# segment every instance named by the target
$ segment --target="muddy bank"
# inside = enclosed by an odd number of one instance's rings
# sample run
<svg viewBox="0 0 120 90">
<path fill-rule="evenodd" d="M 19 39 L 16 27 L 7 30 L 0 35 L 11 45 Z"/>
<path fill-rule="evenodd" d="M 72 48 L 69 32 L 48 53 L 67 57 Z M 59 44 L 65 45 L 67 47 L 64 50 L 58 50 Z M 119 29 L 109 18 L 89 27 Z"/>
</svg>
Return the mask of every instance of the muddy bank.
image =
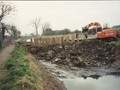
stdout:
<svg viewBox="0 0 120 90">
<path fill-rule="evenodd" d="M 33 57 L 30 53 L 29 56 L 31 59 L 36 65 L 38 68 L 40 78 L 41 76 L 42 81 L 40 82 L 42 82 L 42 86 L 43 88 L 41 89 L 46 90 L 67 90 L 62 81 L 59 80 L 56 76 L 51 73 L 50 74 L 50 70 L 49 72 L 44 65 L 37 61 L 36 61 L 35 57 Z"/>
<path fill-rule="evenodd" d="M 37 46 L 32 46 L 29 44 L 20 44 L 26 48 L 26 50 L 35 56 L 37 60 L 44 60 L 49 61 L 56 64 L 60 67 L 62 68 L 75 69 L 85 68 L 94 67 L 101 67 L 106 66 L 108 67 L 113 66 L 115 67 L 120 65 L 120 59 L 119 61 L 120 55 L 120 48 L 115 45 L 114 43 L 110 43 L 99 40 L 85 40 L 83 41 L 71 43 L 68 43 L 60 45 L 55 45 Z"/>
</svg>

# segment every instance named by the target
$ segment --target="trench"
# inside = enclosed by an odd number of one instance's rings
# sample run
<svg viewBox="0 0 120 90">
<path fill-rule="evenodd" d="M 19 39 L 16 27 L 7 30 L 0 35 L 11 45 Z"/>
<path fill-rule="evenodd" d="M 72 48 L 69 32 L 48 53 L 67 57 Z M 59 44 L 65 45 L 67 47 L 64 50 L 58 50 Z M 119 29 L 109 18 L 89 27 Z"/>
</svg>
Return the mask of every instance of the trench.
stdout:
<svg viewBox="0 0 120 90">
<path fill-rule="evenodd" d="M 120 60 L 119 61 L 120 55 L 120 47 L 118 46 L 116 46 L 116 44 L 112 42 L 110 43 L 99 40 L 84 40 L 80 42 L 62 44 L 60 45 L 55 45 L 37 46 L 33 46 L 29 44 L 20 44 L 27 48 L 27 51 L 34 55 L 36 59 L 46 66 L 47 70 L 53 73 L 59 80 L 63 81 L 63 82 L 68 90 L 120 90 L 117 88 L 120 88 L 120 85 L 118 85 L 119 81 L 120 69 Z M 112 88 L 110 87 L 114 87 L 114 89 Z"/>
<path fill-rule="evenodd" d="M 62 81 L 63 81 L 63 82 L 65 86 L 68 90 L 119 90 L 120 88 L 120 84 L 119 86 L 120 80 L 120 68 L 116 68 L 112 67 L 106 68 L 105 67 L 101 68 L 83 69 L 79 70 L 64 70 L 56 66 L 58 65 L 54 64 L 50 63 L 52 62 L 47 62 L 44 60 L 39 60 L 39 62 L 41 62 L 44 66 L 45 64 L 45 68 L 51 72 L 52 72 L 53 75 L 57 76 L 58 79 Z"/>
</svg>

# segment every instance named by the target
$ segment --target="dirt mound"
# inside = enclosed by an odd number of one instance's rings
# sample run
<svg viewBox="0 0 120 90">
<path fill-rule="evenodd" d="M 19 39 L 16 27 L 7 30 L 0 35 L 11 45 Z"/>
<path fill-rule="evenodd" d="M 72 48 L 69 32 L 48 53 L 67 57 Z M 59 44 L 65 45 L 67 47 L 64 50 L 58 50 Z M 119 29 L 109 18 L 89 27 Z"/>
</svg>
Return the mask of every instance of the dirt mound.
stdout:
<svg viewBox="0 0 120 90">
<path fill-rule="evenodd" d="M 51 62 L 59 65 L 63 65 L 68 67 L 72 69 L 74 67 L 79 67 L 77 68 L 84 67 L 96 67 L 100 66 L 109 65 L 113 62 L 115 61 L 116 57 L 115 48 L 116 46 L 114 44 L 106 42 L 99 40 L 83 40 L 83 41 L 71 43 L 69 43 L 61 45 L 50 45 L 42 47 L 41 46 L 37 47 L 39 46 L 32 46 L 29 44 L 23 44 L 23 46 L 27 48 L 27 51 L 31 53 L 35 56 L 37 60 L 42 60 L 51 61 Z"/>
</svg>

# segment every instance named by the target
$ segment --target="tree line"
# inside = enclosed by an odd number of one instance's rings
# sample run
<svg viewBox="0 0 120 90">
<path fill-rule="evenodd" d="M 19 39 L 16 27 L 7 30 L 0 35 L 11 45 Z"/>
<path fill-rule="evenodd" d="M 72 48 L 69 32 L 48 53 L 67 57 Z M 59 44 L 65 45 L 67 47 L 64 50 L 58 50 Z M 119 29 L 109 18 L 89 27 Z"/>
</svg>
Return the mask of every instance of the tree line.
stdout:
<svg viewBox="0 0 120 90">
<path fill-rule="evenodd" d="M 113 28 L 120 28 L 120 25 L 114 25 Z"/>
<path fill-rule="evenodd" d="M 50 23 L 47 22 L 43 24 L 40 23 L 40 18 L 37 18 L 33 19 L 30 23 L 30 25 L 35 29 L 37 37 L 38 35 L 38 29 L 41 25 L 42 27 L 42 36 L 46 36 L 55 35 L 63 35 L 73 33 L 81 33 L 81 31 L 76 29 L 77 30 L 71 31 L 70 29 L 66 28 L 65 28 L 61 30 L 52 30 L 51 25 L 50 27 Z M 35 36 L 34 33 L 31 33 L 30 36 Z"/>
<path fill-rule="evenodd" d="M 66 28 L 62 30 L 53 30 L 50 28 L 48 28 L 44 30 L 43 34 L 44 36 L 55 35 L 64 35 L 74 33 L 78 33 L 76 32 L 80 33 L 82 32 L 78 30 L 72 31 L 70 29 Z"/>
<path fill-rule="evenodd" d="M 5 23 L 4 20 L 6 17 L 11 15 L 16 11 L 17 11 L 14 5 L 12 4 L 14 3 L 7 2 L 9 3 L 5 2 L 0 2 L 0 36 L 1 38 L 0 39 L 3 39 L 3 41 L 5 37 L 6 39 L 5 34 L 7 33 L 11 36 L 12 40 L 17 38 L 20 37 L 21 33 L 21 31 L 17 29 L 16 25 L 12 25 L 8 24 Z"/>
</svg>

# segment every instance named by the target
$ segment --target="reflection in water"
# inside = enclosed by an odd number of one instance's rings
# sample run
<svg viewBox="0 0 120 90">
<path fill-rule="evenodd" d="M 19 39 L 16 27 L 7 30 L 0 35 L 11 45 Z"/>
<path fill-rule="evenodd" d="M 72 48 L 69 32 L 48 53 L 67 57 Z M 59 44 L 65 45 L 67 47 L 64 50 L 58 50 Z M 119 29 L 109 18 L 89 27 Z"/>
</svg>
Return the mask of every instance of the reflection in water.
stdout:
<svg viewBox="0 0 120 90">
<path fill-rule="evenodd" d="M 109 72 L 111 73 L 106 73 L 106 75 L 114 75 L 116 77 L 120 77 L 120 72 Z"/>
<path fill-rule="evenodd" d="M 90 77 L 94 79 L 97 79 L 102 76 L 98 75 L 89 75 L 91 76 L 87 76 Z M 83 77 L 84 79 L 88 79 L 86 78 L 88 77 L 83 75 L 80 77 Z"/>
<path fill-rule="evenodd" d="M 82 75 L 81 77 L 84 77 L 82 78 L 87 79 L 87 76 Z"/>
<path fill-rule="evenodd" d="M 87 70 L 86 72 L 86 70 L 74 71 L 70 71 L 62 70 L 57 68 L 56 65 L 52 64 L 47 62 L 41 61 L 45 66 L 46 64 L 46 68 L 59 78 L 60 80 L 64 82 L 65 85 L 68 90 L 120 90 L 120 84 L 119 86 L 120 80 L 120 70 L 115 68 L 107 68 L 109 69 L 101 68 L 96 68 L 91 70 Z M 80 78 L 75 78 L 78 77 Z M 67 79 L 70 78 L 72 79 Z"/>
<path fill-rule="evenodd" d="M 97 79 L 102 76 L 98 75 L 90 75 L 89 77 L 94 78 L 92 79 Z"/>
<path fill-rule="evenodd" d="M 104 77 L 100 77 L 98 80 L 88 77 L 86 80 L 82 78 L 70 79 L 61 79 L 64 83 L 67 89 L 70 90 L 120 90 L 120 84 L 119 86 L 120 82 L 120 78 L 117 78 L 113 76 L 102 76 Z"/>
</svg>

